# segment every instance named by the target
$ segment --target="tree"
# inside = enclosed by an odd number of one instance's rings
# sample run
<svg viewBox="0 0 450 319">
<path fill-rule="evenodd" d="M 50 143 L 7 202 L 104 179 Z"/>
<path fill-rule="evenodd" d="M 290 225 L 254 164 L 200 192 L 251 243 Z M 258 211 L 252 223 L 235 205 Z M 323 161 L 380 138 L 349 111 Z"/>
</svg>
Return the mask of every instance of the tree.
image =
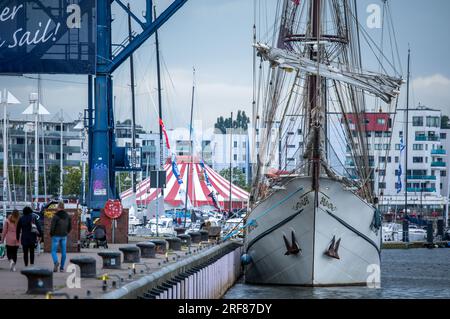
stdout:
<svg viewBox="0 0 450 319">
<path fill-rule="evenodd" d="M 441 118 L 441 129 L 450 129 L 449 118 L 447 115 L 443 115 Z"/>
<path fill-rule="evenodd" d="M 66 196 L 75 196 L 79 197 L 81 193 L 82 177 L 82 173 L 79 167 L 69 167 L 65 168 L 66 172 L 63 183 L 63 194 Z"/>
<path fill-rule="evenodd" d="M 53 165 L 48 168 L 46 173 L 47 183 L 47 190 L 48 194 L 55 196 L 59 196 L 60 180 L 60 167 L 57 165 Z"/>
<path fill-rule="evenodd" d="M 249 187 L 246 182 L 246 177 L 245 175 L 240 168 L 236 167 L 234 167 L 232 171 L 232 183 L 248 191 Z M 228 168 L 220 171 L 219 174 L 223 177 L 229 181 L 230 179 L 230 169 Z"/>
<path fill-rule="evenodd" d="M 250 121 L 249 117 L 246 116 L 245 111 L 238 110 L 236 118 L 234 119 L 232 123 L 230 117 L 225 118 L 225 120 L 223 116 L 220 116 L 217 120 L 215 124 L 215 128 L 221 130 L 222 134 L 226 134 L 226 129 L 233 127 L 234 129 L 238 129 L 238 128 L 242 129 L 245 131 L 249 130 L 248 129 L 248 125 Z"/>
</svg>

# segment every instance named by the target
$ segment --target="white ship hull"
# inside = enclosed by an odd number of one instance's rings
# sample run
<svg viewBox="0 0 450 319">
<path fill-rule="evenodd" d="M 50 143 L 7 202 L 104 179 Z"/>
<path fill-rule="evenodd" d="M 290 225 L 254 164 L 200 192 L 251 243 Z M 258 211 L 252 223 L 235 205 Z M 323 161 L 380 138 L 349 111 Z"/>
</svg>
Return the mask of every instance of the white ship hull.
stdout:
<svg viewBox="0 0 450 319">
<path fill-rule="evenodd" d="M 247 221 L 256 220 L 256 227 L 252 228 L 246 236 L 245 249 L 252 261 L 245 268 L 245 279 L 247 283 L 263 284 L 319 286 L 348 285 L 365 285 L 369 282 L 376 284 L 380 283 L 379 268 L 380 262 L 381 228 L 377 229 L 372 227 L 375 209 L 350 191 L 345 189 L 341 183 L 325 178 L 319 179 L 320 191 L 317 198 L 318 207 L 315 203 L 315 193 L 311 188 L 311 178 L 297 177 L 288 182 L 284 189 L 277 191 L 253 209 Z M 297 254 L 286 255 L 287 249 L 283 234 L 292 245 L 292 231 L 301 251 Z M 340 259 L 332 258 L 325 254 L 332 242 L 334 236 L 336 241 L 341 239 L 337 253 Z"/>
</svg>

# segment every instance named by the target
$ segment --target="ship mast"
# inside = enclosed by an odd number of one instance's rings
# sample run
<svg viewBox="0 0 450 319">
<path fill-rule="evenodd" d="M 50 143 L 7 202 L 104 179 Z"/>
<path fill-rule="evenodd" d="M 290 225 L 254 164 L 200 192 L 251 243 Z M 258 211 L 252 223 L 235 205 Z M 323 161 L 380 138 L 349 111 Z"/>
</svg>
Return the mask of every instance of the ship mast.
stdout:
<svg viewBox="0 0 450 319">
<path fill-rule="evenodd" d="M 322 126 L 321 96 L 321 91 L 320 87 L 322 79 L 321 79 L 320 75 L 309 75 L 308 83 L 309 93 L 308 100 L 310 106 L 309 127 L 312 134 L 312 151 L 310 171 L 312 178 L 312 188 L 317 193 L 319 189 L 320 168 L 321 162 L 321 152 L 320 147 L 322 136 L 321 132 Z M 321 0 L 312 0 L 311 16 L 312 38 L 317 40 L 316 49 L 314 44 L 310 44 L 310 58 L 317 61 L 318 74 L 319 74 L 320 52 L 320 47 L 321 5 Z"/>
</svg>

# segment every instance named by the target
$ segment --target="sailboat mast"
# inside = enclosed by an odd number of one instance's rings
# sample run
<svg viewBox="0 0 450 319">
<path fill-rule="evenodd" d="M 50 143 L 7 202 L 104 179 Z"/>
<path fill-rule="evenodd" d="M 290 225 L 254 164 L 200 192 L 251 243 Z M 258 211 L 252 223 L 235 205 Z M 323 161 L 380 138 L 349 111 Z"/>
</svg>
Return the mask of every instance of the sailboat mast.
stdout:
<svg viewBox="0 0 450 319">
<path fill-rule="evenodd" d="M 159 118 L 162 119 L 162 92 L 161 79 L 160 64 L 160 60 L 159 39 L 158 32 L 156 29 L 155 33 L 156 49 L 157 70 L 157 74 L 158 96 L 158 102 Z M 163 146 L 163 132 L 162 125 L 159 125 L 159 129 L 160 149 L 160 159 L 159 166 L 160 164 L 160 169 L 162 169 L 164 165 Z M 154 6 L 154 16 L 156 20 L 156 9 Z"/>
<path fill-rule="evenodd" d="M 161 81 L 160 60 L 159 39 L 158 32 L 156 29 L 155 33 L 156 49 L 157 73 L 158 97 L 158 101 L 159 117 L 162 121 L 162 95 L 161 91 L 162 91 Z M 163 136 L 162 125 L 159 125 L 159 131 L 160 153 L 159 166 L 158 171 L 159 171 L 162 170 L 164 164 L 163 161 Z M 159 201 L 157 197 L 157 203 L 158 211 L 156 215 L 157 219 L 156 231 L 158 236 L 158 230 L 159 224 L 158 220 L 159 212 Z M 163 206 L 164 204 L 164 189 L 165 188 L 161 187 L 161 195 L 163 199 Z M 156 21 L 156 6 L 153 7 L 154 14 L 154 18 Z M 158 172 L 157 179 L 157 184 L 159 187 L 159 172 Z"/>
<path fill-rule="evenodd" d="M 407 210 L 408 200 L 407 196 L 408 192 L 408 144 L 409 122 L 409 101 L 410 79 L 410 49 L 408 49 L 408 53 L 407 80 L 407 86 L 406 107 L 406 117 L 405 126 L 406 124 L 405 133 L 405 212 L 405 216 L 407 216 Z"/>
<path fill-rule="evenodd" d="M 63 198 L 63 172 L 64 169 L 63 164 L 63 124 L 64 122 L 63 111 L 61 108 L 60 125 L 60 176 L 59 199 L 62 200 Z"/>
<path fill-rule="evenodd" d="M 133 54 L 131 54 L 129 59 L 130 63 L 130 70 L 131 86 L 132 108 L 132 143 L 133 151 L 135 150 L 136 146 L 136 136 L 135 129 L 136 125 L 135 118 L 135 86 L 134 65 L 134 61 Z M 127 5 L 128 11 L 128 23 L 129 41 L 131 42 L 133 38 L 132 34 L 131 23 L 131 10 L 129 2 Z M 132 173 L 132 186 L 133 194 L 137 193 L 136 192 L 136 174 L 133 170 Z"/>
<path fill-rule="evenodd" d="M 189 138 L 191 159 L 189 164 L 188 162 L 188 170 L 186 187 L 185 202 L 185 209 L 184 224 L 184 228 L 186 225 L 187 205 L 188 201 L 189 184 L 190 182 L 189 176 L 191 172 L 191 164 L 193 161 L 193 148 L 192 135 L 193 109 L 194 105 L 195 85 L 195 67 L 193 70 L 193 78 L 192 95 L 191 102 L 190 121 L 190 125 L 189 127 L 190 129 Z"/>
<path fill-rule="evenodd" d="M 321 77 L 318 75 L 309 75 L 309 93 L 310 115 L 310 121 L 309 126 L 312 131 L 313 136 L 312 163 L 312 189 L 317 192 L 319 189 L 320 167 L 321 158 L 320 149 L 321 136 L 320 109 L 320 87 Z M 312 38 L 317 40 L 317 47 L 315 50 L 314 45 L 311 45 L 311 59 L 320 63 L 319 55 L 320 49 L 320 28 L 321 20 L 320 22 L 321 8 L 321 0 L 313 0 L 311 19 L 312 33 Z"/>
<path fill-rule="evenodd" d="M 8 160 L 7 151 L 8 151 L 6 135 L 7 134 L 6 125 L 6 110 L 7 100 L 8 98 L 6 89 L 5 89 L 2 96 L 3 102 L 2 100 L 3 108 L 3 211 L 5 218 L 6 216 L 6 205 L 7 195 L 8 173 L 7 169 L 8 165 Z"/>
</svg>

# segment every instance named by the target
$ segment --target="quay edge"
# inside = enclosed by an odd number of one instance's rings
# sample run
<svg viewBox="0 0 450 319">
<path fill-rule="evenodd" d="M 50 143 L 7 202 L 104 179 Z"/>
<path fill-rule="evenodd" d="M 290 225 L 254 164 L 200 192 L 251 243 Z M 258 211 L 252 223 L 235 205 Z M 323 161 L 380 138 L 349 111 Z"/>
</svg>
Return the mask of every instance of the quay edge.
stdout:
<svg viewBox="0 0 450 319">
<path fill-rule="evenodd" d="M 235 282 L 241 274 L 240 259 L 243 245 L 239 242 L 233 241 L 229 241 L 208 249 L 200 253 L 175 263 L 168 265 L 162 269 L 125 285 L 115 290 L 99 296 L 98 299 L 137 299 L 152 289 L 157 287 L 179 275 L 200 265 L 210 259 L 219 256 L 224 256 L 232 254 L 234 268 L 230 270 L 232 281 L 221 281 L 222 287 L 214 287 L 215 294 L 213 298 L 221 298 L 226 292 Z M 184 299 L 202 299 L 202 296 L 189 296 L 195 298 L 181 298 Z"/>
</svg>

